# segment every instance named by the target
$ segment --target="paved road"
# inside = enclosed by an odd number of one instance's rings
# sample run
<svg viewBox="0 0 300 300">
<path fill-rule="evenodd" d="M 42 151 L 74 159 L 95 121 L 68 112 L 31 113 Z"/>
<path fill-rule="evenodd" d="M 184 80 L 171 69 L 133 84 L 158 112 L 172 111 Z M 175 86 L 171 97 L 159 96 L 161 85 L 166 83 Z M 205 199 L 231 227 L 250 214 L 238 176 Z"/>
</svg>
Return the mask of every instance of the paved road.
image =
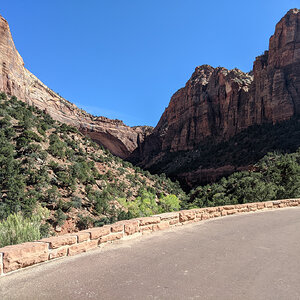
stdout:
<svg viewBox="0 0 300 300">
<path fill-rule="evenodd" d="M 281 299 L 300 299 L 300 207 L 273 211 L 241 215 L 212 220 L 203 223 L 190 225 L 164 232 L 114 245 L 72 258 L 68 258 L 25 270 L 0 279 L 0 299 L 147 299 Z"/>
</svg>

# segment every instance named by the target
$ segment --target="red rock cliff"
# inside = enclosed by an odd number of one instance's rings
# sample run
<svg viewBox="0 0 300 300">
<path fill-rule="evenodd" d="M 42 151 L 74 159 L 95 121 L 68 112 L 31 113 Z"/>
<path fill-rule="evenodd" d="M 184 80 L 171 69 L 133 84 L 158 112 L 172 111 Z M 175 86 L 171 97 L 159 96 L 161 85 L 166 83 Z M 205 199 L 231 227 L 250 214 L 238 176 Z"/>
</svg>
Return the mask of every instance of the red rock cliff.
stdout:
<svg viewBox="0 0 300 300">
<path fill-rule="evenodd" d="M 55 119 L 77 127 L 96 141 L 106 147 L 114 154 L 124 158 L 128 156 L 138 145 L 151 130 L 151 128 L 138 126 L 133 128 L 125 125 L 122 121 L 109 119 L 104 117 L 95 117 L 80 109 L 54 92 L 45 85 L 36 77 L 25 68 L 23 60 L 15 47 L 7 21 L 0 15 L 0 91 L 4 91 L 9 95 L 14 95 L 21 100 L 34 105 L 39 108 L 45 110 Z"/>
<path fill-rule="evenodd" d="M 276 26 L 274 35 L 270 38 L 269 49 L 263 55 L 256 58 L 252 74 L 244 73 L 237 69 L 229 70 L 222 68 L 216 68 L 206 65 L 197 67 L 195 71 L 184 87 L 175 93 L 152 134 L 146 138 L 144 142 L 133 154 L 131 158 L 134 162 L 139 162 L 141 166 L 149 168 L 156 164 L 164 165 L 165 154 L 183 151 L 192 151 L 198 149 L 200 143 L 204 143 L 209 139 L 215 142 L 224 141 L 252 125 L 267 123 L 274 123 L 290 119 L 293 115 L 300 115 L 300 10 L 292 9 L 284 16 Z M 184 177 L 192 175 L 185 172 Z M 197 176 L 199 170 L 193 173 Z"/>
</svg>

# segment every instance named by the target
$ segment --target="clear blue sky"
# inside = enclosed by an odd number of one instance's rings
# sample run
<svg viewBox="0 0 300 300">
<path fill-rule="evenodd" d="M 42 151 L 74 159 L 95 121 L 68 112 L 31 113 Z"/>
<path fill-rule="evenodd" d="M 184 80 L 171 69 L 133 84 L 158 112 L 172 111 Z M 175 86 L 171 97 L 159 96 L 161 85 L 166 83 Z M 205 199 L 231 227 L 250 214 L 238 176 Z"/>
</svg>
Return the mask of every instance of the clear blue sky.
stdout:
<svg viewBox="0 0 300 300">
<path fill-rule="evenodd" d="M 26 67 L 52 89 L 92 114 L 121 119 L 128 125 L 151 125 L 155 126 L 174 92 L 184 86 L 197 65 L 207 64 L 229 68 L 237 67 L 244 71 L 252 69 L 253 59 L 267 49 L 269 36 L 274 32 L 275 25 L 290 8 L 300 7 L 299 0 L 208 1 L 194 0 L 29 0 L 8 0 L 0 2 L 0 12 L 9 22 L 16 46 L 23 58 Z"/>
</svg>

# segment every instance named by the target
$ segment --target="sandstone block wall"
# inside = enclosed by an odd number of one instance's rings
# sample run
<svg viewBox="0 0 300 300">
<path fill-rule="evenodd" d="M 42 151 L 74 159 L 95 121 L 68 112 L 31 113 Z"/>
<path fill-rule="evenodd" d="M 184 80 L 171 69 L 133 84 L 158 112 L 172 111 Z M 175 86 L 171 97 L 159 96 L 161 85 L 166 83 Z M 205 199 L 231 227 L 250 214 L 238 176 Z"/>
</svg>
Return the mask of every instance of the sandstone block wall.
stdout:
<svg viewBox="0 0 300 300">
<path fill-rule="evenodd" d="M 152 233 L 158 231 L 165 230 L 170 228 L 213 218 L 230 215 L 256 211 L 288 207 L 300 206 L 300 199 L 287 199 L 274 201 L 212 207 L 195 209 L 166 213 L 149 217 L 145 217 L 122 221 L 110 225 L 106 225 L 102 227 L 89 229 L 78 232 L 57 237 L 52 237 L 33 242 L 29 242 L 17 245 L 7 246 L 0 249 L 0 276 L 21 269 L 47 261 L 69 256 L 73 256 L 122 239 L 126 239 Z"/>
</svg>

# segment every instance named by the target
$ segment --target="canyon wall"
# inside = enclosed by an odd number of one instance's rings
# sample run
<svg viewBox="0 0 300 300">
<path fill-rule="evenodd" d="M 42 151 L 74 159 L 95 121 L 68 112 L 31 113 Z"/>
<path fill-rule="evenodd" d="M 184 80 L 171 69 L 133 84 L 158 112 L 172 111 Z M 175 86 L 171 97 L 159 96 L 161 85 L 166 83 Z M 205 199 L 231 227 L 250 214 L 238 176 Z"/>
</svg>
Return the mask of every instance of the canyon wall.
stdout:
<svg viewBox="0 0 300 300">
<path fill-rule="evenodd" d="M 0 17 L 0 91 L 16 96 L 18 99 L 33 105 L 48 112 L 54 119 L 77 127 L 81 131 L 90 136 L 93 140 L 109 149 L 112 153 L 123 158 L 127 157 L 138 145 L 151 130 L 151 127 L 145 126 L 129 127 L 119 120 L 113 120 L 103 117 L 95 117 L 60 96 L 51 90 L 29 71 L 24 67 L 24 63 L 14 44 L 8 23 L 1 15 Z"/>
<path fill-rule="evenodd" d="M 270 38 L 268 51 L 256 58 L 252 72 L 244 73 L 237 69 L 229 70 L 220 67 L 214 68 L 208 65 L 197 67 L 185 87 L 177 91 L 172 97 L 169 104 L 151 135 L 146 138 L 142 144 L 131 156 L 131 160 L 143 167 L 158 171 L 158 167 L 168 173 L 164 168 L 168 157 L 172 154 L 174 164 L 181 164 L 176 158 L 176 153 L 196 151 L 208 141 L 216 143 L 227 140 L 238 133 L 251 126 L 268 123 L 276 123 L 289 119 L 300 114 L 300 10 L 292 9 L 284 16 L 276 26 L 274 35 Z M 178 172 L 177 177 L 190 177 L 193 182 L 193 176 L 200 177 L 199 172 L 207 174 L 212 169 L 204 169 L 200 166 L 198 170 L 182 173 Z M 235 171 L 238 166 L 228 166 L 225 160 L 223 169 Z M 173 163 L 168 161 L 169 166 Z"/>
</svg>

